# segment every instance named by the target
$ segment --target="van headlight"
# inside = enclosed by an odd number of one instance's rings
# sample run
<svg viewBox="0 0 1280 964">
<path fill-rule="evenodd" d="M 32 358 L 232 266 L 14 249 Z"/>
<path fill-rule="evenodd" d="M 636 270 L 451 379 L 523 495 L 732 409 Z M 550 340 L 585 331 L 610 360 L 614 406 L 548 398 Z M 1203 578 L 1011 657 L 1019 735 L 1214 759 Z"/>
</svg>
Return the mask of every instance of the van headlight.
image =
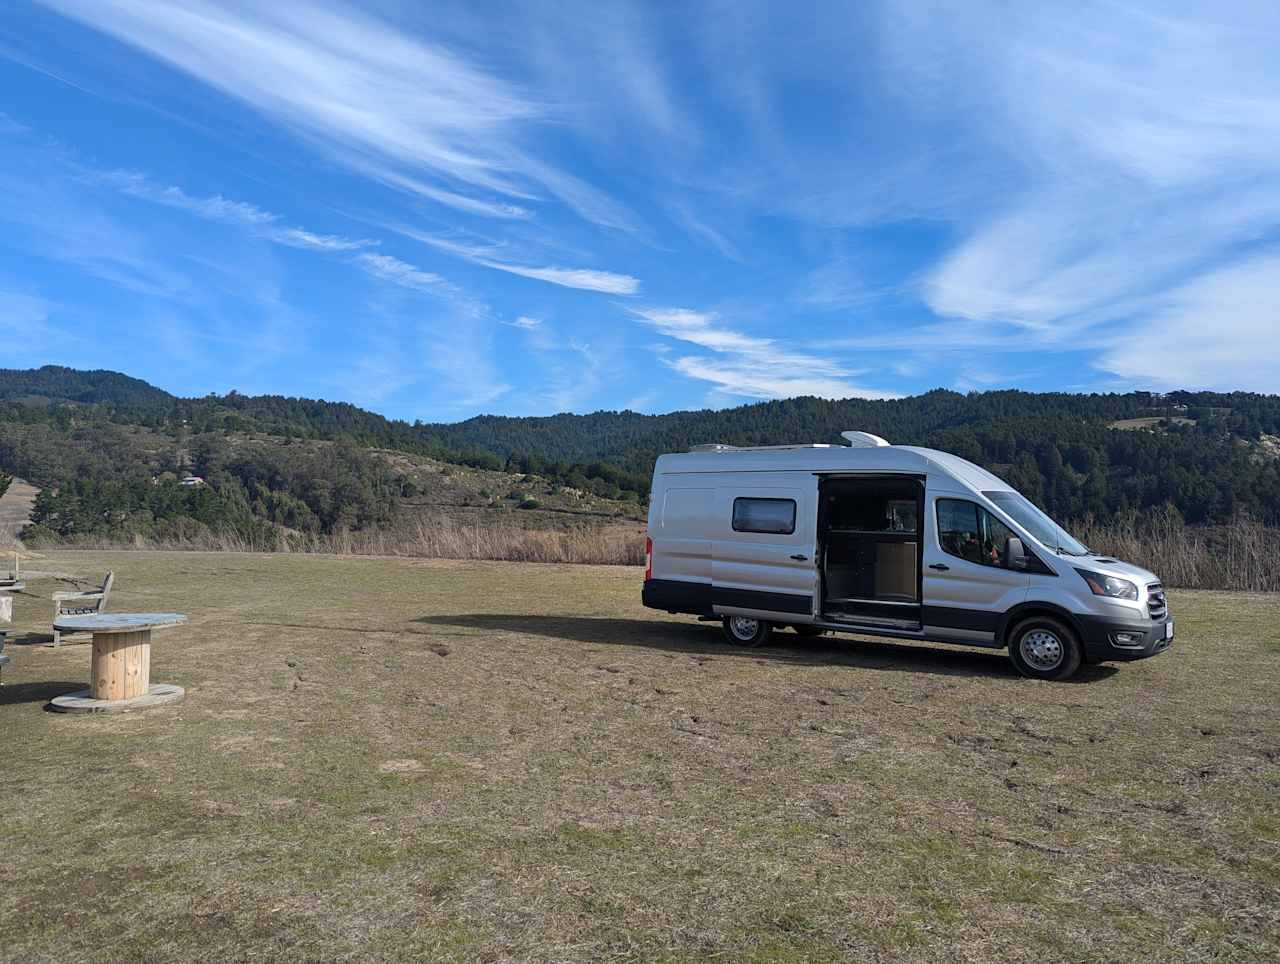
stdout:
<svg viewBox="0 0 1280 964">
<path fill-rule="evenodd" d="M 1118 599 L 1137 600 L 1138 596 L 1138 590 L 1136 584 L 1127 580 L 1081 569 L 1077 571 L 1087 583 L 1094 594 Z"/>
</svg>

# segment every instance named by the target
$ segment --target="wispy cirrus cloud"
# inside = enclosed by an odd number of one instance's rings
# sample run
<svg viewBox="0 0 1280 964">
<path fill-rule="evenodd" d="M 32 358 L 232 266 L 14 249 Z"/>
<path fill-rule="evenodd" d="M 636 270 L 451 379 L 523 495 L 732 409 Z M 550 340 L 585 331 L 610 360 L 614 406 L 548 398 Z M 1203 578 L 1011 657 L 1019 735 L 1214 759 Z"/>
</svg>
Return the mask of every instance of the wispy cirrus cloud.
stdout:
<svg viewBox="0 0 1280 964">
<path fill-rule="evenodd" d="M 432 372 L 437 384 L 430 387 L 440 407 L 452 413 L 472 413 L 476 408 L 491 405 L 514 389 L 495 355 L 491 330 L 472 324 L 470 318 L 461 316 L 456 318 L 420 324 L 417 342 L 418 353 L 407 356 L 423 370 Z"/>
<path fill-rule="evenodd" d="M 576 369 L 561 369 L 558 373 L 558 385 L 549 395 L 552 407 L 556 412 L 568 412 L 577 409 L 596 392 L 603 380 L 604 364 L 597 349 L 590 343 L 571 337 L 567 343 L 567 351 L 576 356 L 577 364 Z"/>
<path fill-rule="evenodd" d="M 61 178 L 58 166 L 45 155 L 29 156 L 6 154 L 0 162 L 0 221 L 10 224 L 3 241 L 20 248 L 25 258 L 35 256 L 73 266 L 84 273 L 141 296 L 169 299 L 189 291 L 193 283 L 186 273 L 166 262 L 144 233 L 114 217 L 84 195 L 80 187 Z"/>
<path fill-rule="evenodd" d="M 541 319 L 523 315 L 518 317 L 513 321 L 502 323 L 507 325 L 525 330 L 532 330 L 540 328 L 543 323 Z"/>
<path fill-rule="evenodd" d="M 1252 256 L 1231 265 L 1207 272 L 1161 296 L 1141 324 L 1113 330 L 1098 364 L 1107 371 L 1167 389 L 1192 387 L 1227 391 L 1244 390 L 1275 393 L 1280 365 L 1280 302 L 1276 299 L 1280 280 L 1280 255 L 1275 252 Z"/>
<path fill-rule="evenodd" d="M 1010 342 L 1010 350 L 1091 348 L 1098 368 L 1156 385 L 1239 387 L 1234 370 L 1255 372 L 1258 312 L 1248 306 L 1266 284 L 1254 246 L 1274 237 L 1280 213 L 1280 76 L 1273 68 L 1280 10 L 1258 6 L 1246 18 L 1222 8 L 1175 8 L 1086 3 L 1071 10 L 1025 6 L 1012 11 L 936 9 L 928 15 L 906 2 L 889 5 L 885 51 L 915 112 L 947 107 L 974 122 L 965 134 L 1001 160 L 1007 192 L 967 218 L 960 241 L 922 275 L 921 295 L 955 342 Z M 1130 356 L 1109 347 L 1136 329 L 1150 341 Z M 1210 352 L 1196 331 L 1213 331 L 1221 347 Z M 1221 374 L 1216 377 L 1196 359 L 1216 358 Z M 998 28 L 1002 43 L 973 46 Z"/>
<path fill-rule="evenodd" d="M 432 247 L 492 269 L 566 287 L 618 295 L 632 295 L 639 292 L 641 285 L 640 279 L 630 275 L 597 269 L 529 265 L 501 259 L 495 256 L 504 249 L 501 245 L 481 246 L 463 243 L 401 226 L 388 226 L 392 230 Z"/>
<path fill-rule="evenodd" d="M 205 220 L 241 227 L 254 236 L 279 245 L 323 254 L 353 255 L 346 261 L 376 281 L 450 300 L 464 313 L 472 317 L 485 314 L 485 306 L 461 291 L 456 285 L 434 272 L 428 271 L 393 256 L 369 251 L 381 243 L 377 240 L 316 233 L 302 228 L 282 226 L 280 216 L 250 203 L 228 199 L 222 196 L 204 197 L 194 196 L 175 186 L 160 184 L 138 172 L 99 172 L 86 170 L 81 175 L 95 182 L 104 183 L 131 197 L 178 209 Z"/>
<path fill-rule="evenodd" d="M 381 242 L 369 239 L 353 239 L 340 236 L 317 234 L 298 228 L 281 228 L 267 233 L 269 239 L 283 245 L 308 250 L 327 252 L 348 252 L 376 246 Z"/>
<path fill-rule="evenodd" d="M 510 325 L 522 329 L 521 345 L 537 362 L 537 380 L 526 389 L 524 411 L 552 414 L 578 410 L 596 394 L 605 379 L 614 351 L 611 346 L 590 342 L 557 330 L 540 319 L 523 316 Z"/>
<path fill-rule="evenodd" d="M 533 217 L 533 211 L 526 207 L 508 202 L 480 199 L 448 190 L 426 183 L 420 179 L 396 172 L 380 166 L 363 164 L 358 162 L 353 165 L 366 171 L 377 180 L 406 191 L 429 199 L 459 211 L 491 218 L 518 220 L 526 220 Z"/>
<path fill-rule="evenodd" d="M 845 254 L 841 254 L 808 272 L 797 285 L 796 300 L 799 305 L 827 311 L 856 308 L 870 304 L 883 294 L 869 279 L 866 271 L 855 258 Z"/>
<path fill-rule="evenodd" d="M 245 227 L 257 236 L 284 246 L 323 253 L 346 253 L 364 251 L 351 259 L 352 263 L 370 277 L 406 288 L 438 295 L 457 295 L 457 288 L 436 273 L 427 271 L 392 256 L 365 251 L 380 244 L 376 240 L 319 234 L 301 228 L 281 226 L 279 216 L 247 202 L 230 200 L 221 196 L 203 197 L 192 196 L 176 186 L 160 185 L 138 172 L 93 172 L 93 177 L 116 188 L 127 195 L 182 210 L 203 219 Z"/>
<path fill-rule="evenodd" d="M 664 373 L 664 405 L 696 404 L 708 384 L 724 398 L 871 392 L 862 381 L 916 389 L 935 384 L 995 385 L 1043 371 L 1045 388 L 1080 383 L 1229 386 L 1265 384 L 1268 256 L 1280 249 L 1280 75 L 1274 55 L 1280 7 L 1257 2 L 1224 6 L 1085 0 L 1069 8 L 975 0 L 962 10 L 930 0 L 814 5 L 803 19 L 765 0 L 656 9 L 640 0 L 512 8 L 499 17 L 464 0 L 438 0 L 427 17 L 409 3 L 344 0 L 36 0 L 105 35 L 88 39 L 77 26 L 27 8 L 0 27 L 0 57 L 51 64 L 60 83 L 85 82 L 71 97 L 95 96 L 123 127 L 138 108 L 169 119 L 202 113 L 202 140 L 184 142 L 180 123 L 167 132 L 197 164 L 174 186 L 122 173 L 116 191 L 295 251 L 246 244 L 246 255 L 335 327 L 350 323 L 342 286 L 305 275 L 337 266 L 355 272 L 352 293 L 446 325 L 466 317 L 499 338 L 471 337 L 471 354 L 525 352 L 537 337 L 552 342 L 527 375 L 524 354 L 494 364 L 493 380 L 538 383 L 539 398 L 566 401 L 605 337 L 583 292 L 718 306 L 720 313 L 647 308 L 645 357 L 632 356 L 634 379 Z M 14 258 L 54 258 L 144 297 L 203 297 L 186 257 L 229 258 L 226 232 L 88 196 L 91 217 L 42 201 L 49 188 L 37 169 L 38 190 L 0 199 Z M 92 144 L 107 125 L 78 127 L 86 153 L 128 158 L 128 143 Z M 478 276 L 492 312 L 440 275 Z M 390 233 L 393 219 L 423 226 L 424 252 Z M 347 237 L 334 209 L 362 211 L 366 224 Z M 0 118 L 0 145 L 36 140 Z M 42 106 L 15 101 L 15 116 L 33 124 Z M 1160 348 L 1133 352 L 1135 331 Z M 213 137 L 222 123 L 252 138 Z M 638 395 L 639 385 L 618 383 L 618 400 Z M 309 147 L 336 169 L 305 164 Z M 151 165 L 143 138 L 132 163 Z M 56 279 L 60 300 L 74 280 Z"/>
<path fill-rule="evenodd" d="M 640 280 L 632 276 L 602 270 L 527 266 L 476 258 L 478 263 L 497 270 L 566 287 L 618 295 L 634 295 L 640 290 Z"/>
<path fill-rule="evenodd" d="M 404 287 L 428 291 L 436 291 L 445 282 L 442 277 L 431 272 L 424 271 L 412 265 L 391 256 L 372 253 L 365 253 L 356 257 L 355 262 L 373 277 L 392 282 Z"/>
<path fill-rule="evenodd" d="M 128 196 L 184 211 L 205 220 L 250 228 L 255 235 L 285 246 L 323 252 L 346 252 L 377 246 L 379 241 L 362 238 L 356 239 L 315 233 L 301 228 L 282 226 L 280 216 L 247 202 L 232 200 L 219 195 L 204 197 L 192 196 L 178 186 L 160 184 L 140 172 L 112 171 L 105 172 L 85 170 L 82 175 L 94 182 L 108 185 Z"/>
<path fill-rule="evenodd" d="M 238 100 L 312 141 L 341 163 L 366 170 L 370 165 L 400 176 L 399 184 L 442 203 L 477 213 L 513 214 L 490 200 L 466 198 L 457 186 L 504 198 L 526 198 L 542 189 L 561 199 L 583 217 L 596 223 L 634 230 L 638 220 L 624 206 L 575 175 L 544 162 L 519 144 L 528 125 L 557 119 L 554 108 L 491 71 L 482 69 L 439 41 L 416 36 L 345 2 L 319 4 L 280 0 L 268 5 L 197 0 L 176 4 L 155 0 L 121 0 L 87 5 L 69 0 L 42 0 L 46 5 L 138 48 Z"/>
<path fill-rule="evenodd" d="M 674 219 L 693 237 L 708 245 L 730 260 L 741 262 L 743 258 L 739 248 L 721 231 L 713 227 L 695 213 L 691 207 L 683 203 L 672 203 L 668 206 Z"/>
<path fill-rule="evenodd" d="M 846 380 L 854 372 L 830 358 L 791 349 L 774 339 L 745 334 L 722 326 L 715 314 L 680 308 L 629 309 L 631 314 L 661 334 L 712 351 L 712 356 L 686 356 L 662 360 L 675 370 L 691 378 L 711 382 L 727 394 L 761 398 L 780 398 L 798 395 L 811 395 L 827 398 L 877 398 L 894 397 L 889 393 L 860 387 Z"/>
<path fill-rule="evenodd" d="M 125 171 L 86 171 L 86 176 L 95 181 L 111 186 L 123 194 L 185 211 L 208 220 L 248 226 L 273 225 L 278 219 L 276 215 L 244 202 L 229 200 L 219 195 L 204 198 L 191 196 L 177 186 L 158 184 L 139 172 Z"/>
</svg>

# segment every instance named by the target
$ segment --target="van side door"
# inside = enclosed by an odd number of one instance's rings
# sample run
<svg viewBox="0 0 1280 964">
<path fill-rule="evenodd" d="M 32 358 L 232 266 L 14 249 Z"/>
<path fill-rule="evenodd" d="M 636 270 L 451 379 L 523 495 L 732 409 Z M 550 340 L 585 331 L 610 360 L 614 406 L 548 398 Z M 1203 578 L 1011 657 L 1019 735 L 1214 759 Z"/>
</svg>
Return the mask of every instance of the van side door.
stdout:
<svg viewBox="0 0 1280 964">
<path fill-rule="evenodd" d="M 998 647 L 1003 642 L 995 637 L 1005 612 L 1026 599 L 1031 581 L 1027 571 L 1006 569 L 1001 556 L 1005 538 L 1013 534 L 997 517 L 963 492 L 930 491 L 927 495 L 923 581 L 923 627 L 925 636 L 948 641 Z"/>
<path fill-rule="evenodd" d="M 818 587 L 816 549 L 817 475 L 793 473 L 773 485 L 762 479 L 743 484 L 731 484 L 718 486 L 715 502 L 716 537 L 712 549 L 712 598 L 714 613 L 748 615 L 777 622 L 812 622 L 816 614 Z"/>
</svg>

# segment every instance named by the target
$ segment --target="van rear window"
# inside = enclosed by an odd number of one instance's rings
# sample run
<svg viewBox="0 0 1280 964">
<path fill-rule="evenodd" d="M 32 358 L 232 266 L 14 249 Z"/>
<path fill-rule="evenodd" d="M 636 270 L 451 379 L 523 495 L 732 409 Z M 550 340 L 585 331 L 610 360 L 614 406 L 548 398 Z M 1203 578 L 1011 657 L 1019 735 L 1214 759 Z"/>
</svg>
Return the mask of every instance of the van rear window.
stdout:
<svg viewBox="0 0 1280 964">
<path fill-rule="evenodd" d="M 734 500 L 733 507 L 732 527 L 735 531 L 774 534 L 791 534 L 795 532 L 796 501 L 789 499 L 755 498 L 740 497 Z"/>
</svg>

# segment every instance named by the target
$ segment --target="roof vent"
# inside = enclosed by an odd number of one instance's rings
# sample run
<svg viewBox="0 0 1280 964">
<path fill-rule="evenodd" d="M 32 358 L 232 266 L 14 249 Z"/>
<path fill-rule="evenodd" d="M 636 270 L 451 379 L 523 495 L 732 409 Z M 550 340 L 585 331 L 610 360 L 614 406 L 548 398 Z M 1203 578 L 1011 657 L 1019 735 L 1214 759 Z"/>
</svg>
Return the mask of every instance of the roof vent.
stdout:
<svg viewBox="0 0 1280 964">
<path fill-rule="evenodd" d="M 886 439 L 870 433 L 859 431 L 846 431 L 841 433 L 841 437 L 845 439 L 851 447 L 858 448 L 885 447 L 891 445 Z"/>
</svg>

